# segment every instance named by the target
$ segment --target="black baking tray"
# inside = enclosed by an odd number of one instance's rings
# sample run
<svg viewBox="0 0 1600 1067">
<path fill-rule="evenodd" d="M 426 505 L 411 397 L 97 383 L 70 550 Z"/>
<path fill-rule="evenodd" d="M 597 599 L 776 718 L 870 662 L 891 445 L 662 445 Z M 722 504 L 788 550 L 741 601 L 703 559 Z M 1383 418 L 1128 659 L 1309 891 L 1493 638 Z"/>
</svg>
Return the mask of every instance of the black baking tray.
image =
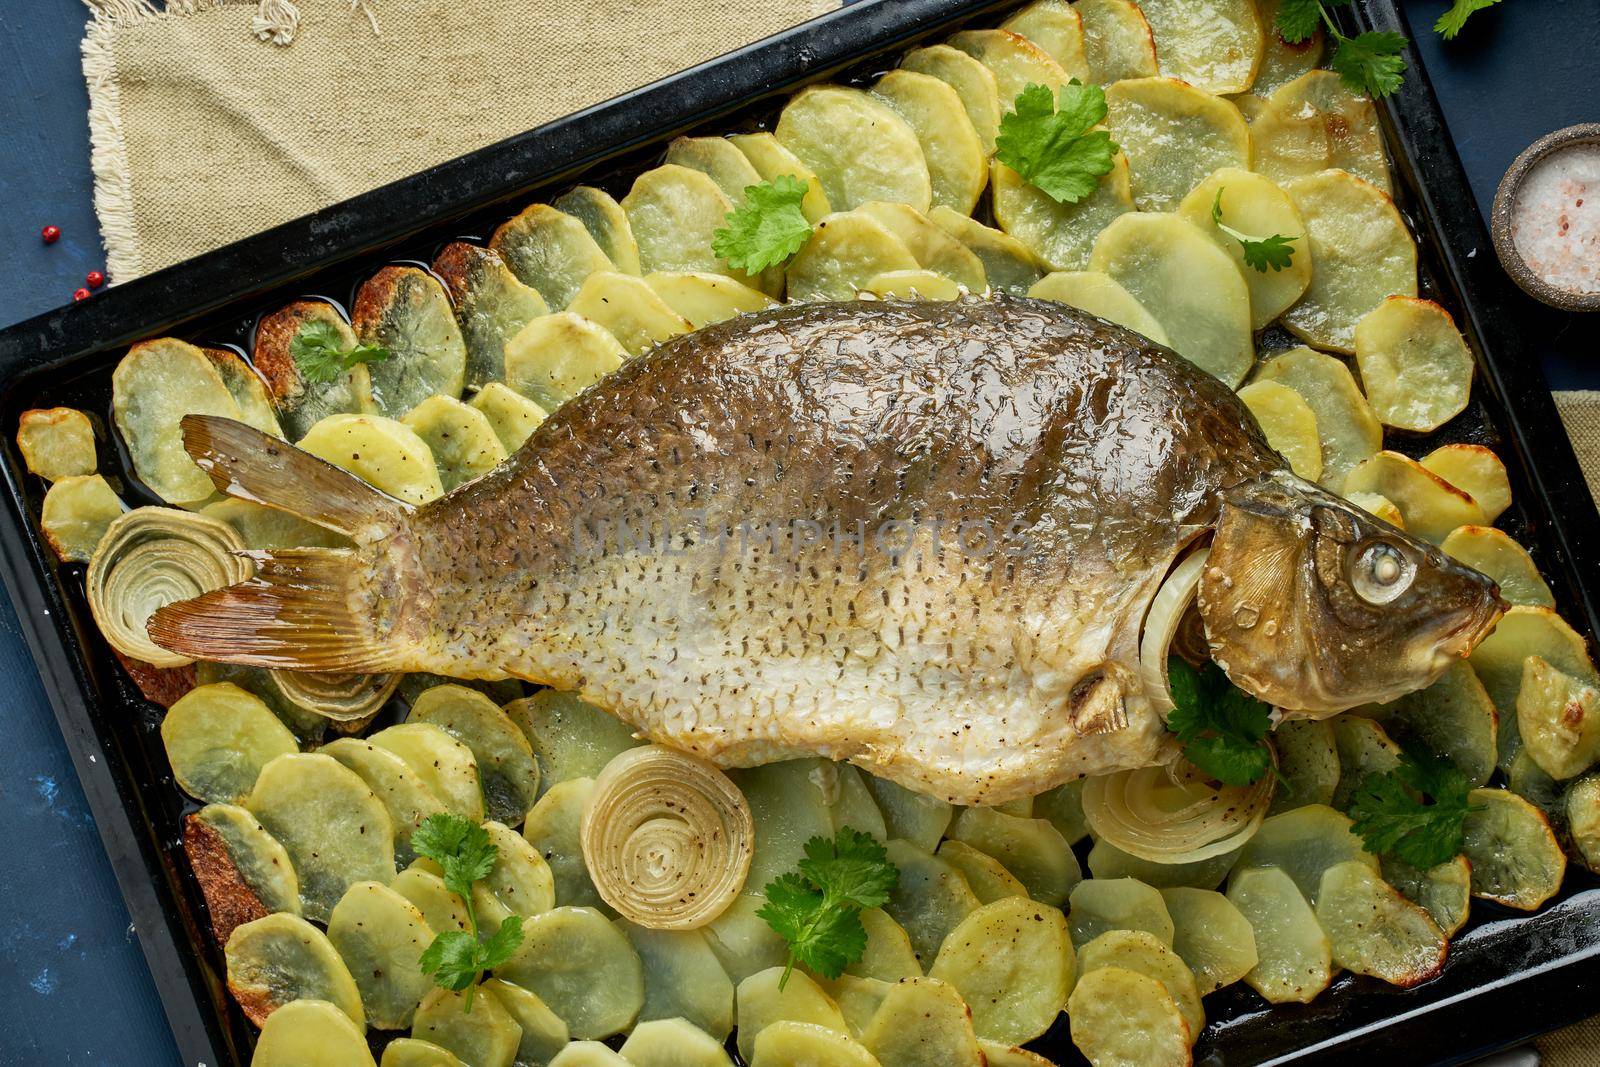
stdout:
<svg viewBox="0 0 1600 1067">
<path fill-rule="evenodd" d="M 258 316 L 304 294 L 346 300 L 377 265 L 396 260 L 428 262 L 443 242 L 486 234 L 525 202 L 549 197 L 580 178 L 618 194 L 679 133 L 756 127 L 771 119 L 783 94 L 811 80 L 864 78 L 890 66 L 905 47 L 968 23 L 993 24 L 1016 0 L 867 0 L 678 75 L 283 226 L 0 332 L 0 410 L 5 508 L 0 524 L 0 567 L 126 900 L 185 1065 L 247 1064 L 254 1033 L 223 990 L 222 961 L 178 841 L 186 803 L 172 782 L 157 731 L 160 714 L 128 683 L 96 631 L 82 596 L 81 568 L 58 565 L 35 524 L 44 487 L 26 472 L 11 436 L 22 410 L 67 403 L 109 418 L 109 372 L 130 342 L 167 333 L 246 349 Z M 1508 519 L 1512 533 L 1530 547 L 1556 593 L 1561 612 L 1592 642 L 1600 627 L 1597 603 L 1600 522 L 1517 313 L 1432 91 L 1414 51 L 1402 90 L 1378 107 L 1395 170 L 1396 197 L 1420 244 L 1423 291 L 1448 307 L 1468 337 L 1480 369 L 1472 408 L 1438 434 L 1398 443 L 1417 452 L 1446 439 L 1492 443 L 1508 464 L 1517 502 Z M 1475 901 L 1473 925 L 1455 941 L 1442 976 L 1409 992 L 1346 975 L 1311 1005 L 1271 1008 L 1239 986 L 1207 999 L 1211 1025 L 1195 1050 L 1198 1063 L 1231 1065 L 1287 1062 L 1456 1063 L 1584 1017 L 1600 1007 L 1600 880 L 1573 871 L 1558 901 L 1529 917 Z M 1353 29 L 1407 29 L 1395 0 L 1362 0 L 1338 13 Z M 1081 1063 L 1060 1023 L 1035 1046 L 1063 1063 Z M 112 435 L 106 435 L 101 468 L 130 469 Z M 130 503 L 157 502 L 126 474 L 120 485 Z"/>
</svg>

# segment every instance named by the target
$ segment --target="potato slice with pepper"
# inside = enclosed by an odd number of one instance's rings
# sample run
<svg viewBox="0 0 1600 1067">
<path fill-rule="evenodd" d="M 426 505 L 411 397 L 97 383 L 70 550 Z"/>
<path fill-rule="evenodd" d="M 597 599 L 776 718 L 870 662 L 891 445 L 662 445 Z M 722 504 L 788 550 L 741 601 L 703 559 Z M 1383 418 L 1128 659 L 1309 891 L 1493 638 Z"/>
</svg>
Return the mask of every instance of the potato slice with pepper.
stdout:
<svg viewBox="0 0 1600 1067">
<path fill-rule="evenodd" d="M 1191 970 L 1200 996 L 1242 980 L 1258 963 L 1254 931 L 1239 909 L 1220 892 L 1184 886 L 1162 889 L 1163 899 L 1174 922 L 1173 950 Z"/>
<path fill-rule="evenodd" d="M 1401 988 L 1409 988 L 1437 975 L 1443 966 L 1447 950 L 1447 938 L 1425 909 L 1411 902 L 1362 862 L 1348 862 L 1335 865 L 1324 872 L 1316 908 L 1317 919 L 1329 937 L 1335 964 L 1355 973 L 1370 975 Z"/>
<path fill-rule="evenodd" d="M 1021 1044 L 1045 1033 L 1063 1009 L 1078 970 L 1065 916 L 1059 909 L 1018 896 L 1007 895 L 968 915 L 948 936 L 928 974 L 954 987 L 971 1007 L 973 1028 L 980 1037 L 1009 1044 Z"/>
<path fill-rule="evenodd" d="M 639 250 L 626 214 L 620 205 L 610 194 L 591 186 L 578 186 L 558 198 L 553 206 L 583 223 L 595 243 L 619 272 L 638 275 L 641 271 Z"/>
<path fill-rule="evenodd" d="M 1245 976 L 1244 981 L 1271 1003 L 1309 1003 L 1329 985 L 1334 974 L 1331 944 L 1310 905 L 1288 873 L 1272 866 L 1237 870 L 1230 879 L 1226 895 L 1253 928 L 1259 962 Z"/>
<path fill-rule="evenodd" d="M 448 298 L 436 277 L 416 267 L 385 266 L 359 289 L 352 310 L 352 327 L 364 344 L 380 346 L 387 351 L 387 357 L 367 364 L 373 405 L 378 413 L 396 419 L 433 394 L 459 397 L 465 385 L 466 347 Z"/>
<path fill-rule="evenodd" d="M 449 292 L 467 352 L 465 384 L 473 389 L 505 377 L 505 344 L 529 322 L 550 312 L 540 293 L 518 279 L 494 251 L 461 241 L 447 245 L 434 260 L 432 269 L 443 280 Z"/>
<path fill-rule="evenodd" d="M 1560 670 L 1534 654 L 1524 661 L 1522 679 L 1517 698 L 1518 731 L 1526 750 L 1543 771 L 1556 780 L 1571 778 L 1589 769 L 1600 757 L 1600 687 Z"/>
<path fill-rule="evenodd" d="M 875 277 L 890 271 L 919 269 L 920 265 L 906 244 L 879 220 L 863 212 L 841 212 L 823 218 L 805 245 L 789 264 L 787 270 L 788 297 L 791 302 L 852 299 Z"/>
<path fill-rule="evenodd" d="M 265 380 L 281 426 L 288 439 L 295 440 L 305 435 L 313 425 L 330 415 L 374 411 L 367 364 L 358 362 L 329 381 L 307 381 L 294 355 L 294 339 L 309 329 L 327 331 L 344 351 L 359 344 L 354 332 L 336 308 L 322 300 L 297 301 L 263 318 L 257 326 L 251 362 Z"/>
<path fill-rule="evenodd" d="M 1109 930 L 1144 930 L 1165 944 L 1172 944 L 1174 925 L 1159 891 L 1133 878 L 1098 879 L 1092 878 L 1080 882 L 1071 893 L 1068 911 L 1073 946 L 1080 948 Z"/>
<path fill-rule="evenodd" d="M 295 1000 L 322 1000 L 337 1006 L 359 1027 L 366 1024 L 360 993 L 344 961 L 323 932 L 300 917 L 286 913 L 276 913 L 235 928 L 226 945 L 227 983 L 240 1007 L 251 1020 L 260 1026 L 277 1010 Z"/>
<path fill-rule="evenodd" d="M 891 986 L 876 1014 L 862 1035 L 862 1042 L 882 1064 L 895 1064 L 899 1067 L 984 1067 L 985 1061 L 974 1030 L 971 1013 L 955 988 L 934 978 L 910 978 Z"/>
<path fill-rule="evenodd" d="M 589 274 L 599 270 L 614 270 L 616 266 L 601 248 L 581 219 L 546 204 L 534 204 L 500 226 L 492 235 L 489 247 L 499 255 L 518 278 L 536 290 L 553 310 L 563 310 Z"/>
<path fill-rule="evenodd" d="M 1068 1015 L 1073 1043 L 1093 1067 L 1123 1067 L 1134 1063 L 1147 1067 L 1186 1067 L 1191 1063 L 1190 1048 L 1193 1038 L 1176 1002 L 1161 981 L 1122 967 L 1107 966 L 1083 975 L 1068 1003 Z"/>
</svg>

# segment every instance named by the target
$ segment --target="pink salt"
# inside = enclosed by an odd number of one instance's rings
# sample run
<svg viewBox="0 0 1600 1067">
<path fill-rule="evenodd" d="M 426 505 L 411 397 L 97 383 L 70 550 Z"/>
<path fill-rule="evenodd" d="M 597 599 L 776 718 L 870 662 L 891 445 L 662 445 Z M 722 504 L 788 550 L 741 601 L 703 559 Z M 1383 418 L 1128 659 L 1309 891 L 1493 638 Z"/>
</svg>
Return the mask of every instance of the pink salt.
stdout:
<svg viewBox="0 0 1600 1067">
<path fill-rule="evenodd" d="M 1600 293 L 1600 143 L 1583 143 L 1556 150 L 1534 164 L 1518 188 L 1511 214 L 1512 243 L 1530 270 L 1556 288 L 1579 293 Z"/>
</svg>

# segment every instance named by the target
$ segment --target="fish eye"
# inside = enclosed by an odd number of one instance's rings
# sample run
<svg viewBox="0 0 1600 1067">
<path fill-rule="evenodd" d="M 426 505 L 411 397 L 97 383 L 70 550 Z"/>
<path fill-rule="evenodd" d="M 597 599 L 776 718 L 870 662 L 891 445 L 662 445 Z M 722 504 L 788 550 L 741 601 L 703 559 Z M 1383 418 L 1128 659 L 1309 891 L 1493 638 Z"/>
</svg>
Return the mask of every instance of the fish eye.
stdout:
<svg viewBox="0 0 1600 1067">
<path fill-rule="evenodd" d="M 1355 547 L 1349 570 L 1350 583 L 1357 595 L 1370 604 L 1379 605 L 1390 603 L 1404 593 L 1411 585 L 1416 573 L 1416 564 L 1395 545 L 1383 539 L 1373 539 Z"/>
</svg>

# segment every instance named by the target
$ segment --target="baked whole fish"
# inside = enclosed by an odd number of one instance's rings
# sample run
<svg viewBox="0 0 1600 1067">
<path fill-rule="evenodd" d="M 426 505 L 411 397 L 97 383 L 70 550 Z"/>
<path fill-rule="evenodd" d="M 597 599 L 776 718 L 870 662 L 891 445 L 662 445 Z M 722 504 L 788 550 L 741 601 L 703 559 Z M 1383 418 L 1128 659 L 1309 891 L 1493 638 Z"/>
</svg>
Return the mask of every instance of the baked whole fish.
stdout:
<svg viewBox="0 0 1600 1067">
<path fill-rule="evenodd" d="M 158 644 L 195 658 L 302 670 L 423 671 L 463 678 L 518 678 L 576 691 L 652 738 L 732 767 L 811 753 L 846 761 L 958 803 L 1001 803 L 1078 777 L 1170 759 L 1170 734 L 1139 680 L 1138 651 L 1146 609 L 1182 550 L 1211 537 L 1198 600 L 1211 653 L 1238 685 L 1283 708 L 1317 716 L 1425 686 L 1491 629 L 1503 608 L 1492 581 L 1290 473 L 1231 390 L 1162 347 L 1059 304 L 1001 297 L 953 302 L 860 302 L 796 305 L 730 320 L 669 341 L 564 404 L 501 468 L 415 509 L 280 441 L 228 420 L 193 415 L 183 421 L 188 451 L 223 491 L 295 512 L 352 537 L 356 548 L 260 552 L 255 579 L 162 609 L 148 627 Z"/>
</svg>

